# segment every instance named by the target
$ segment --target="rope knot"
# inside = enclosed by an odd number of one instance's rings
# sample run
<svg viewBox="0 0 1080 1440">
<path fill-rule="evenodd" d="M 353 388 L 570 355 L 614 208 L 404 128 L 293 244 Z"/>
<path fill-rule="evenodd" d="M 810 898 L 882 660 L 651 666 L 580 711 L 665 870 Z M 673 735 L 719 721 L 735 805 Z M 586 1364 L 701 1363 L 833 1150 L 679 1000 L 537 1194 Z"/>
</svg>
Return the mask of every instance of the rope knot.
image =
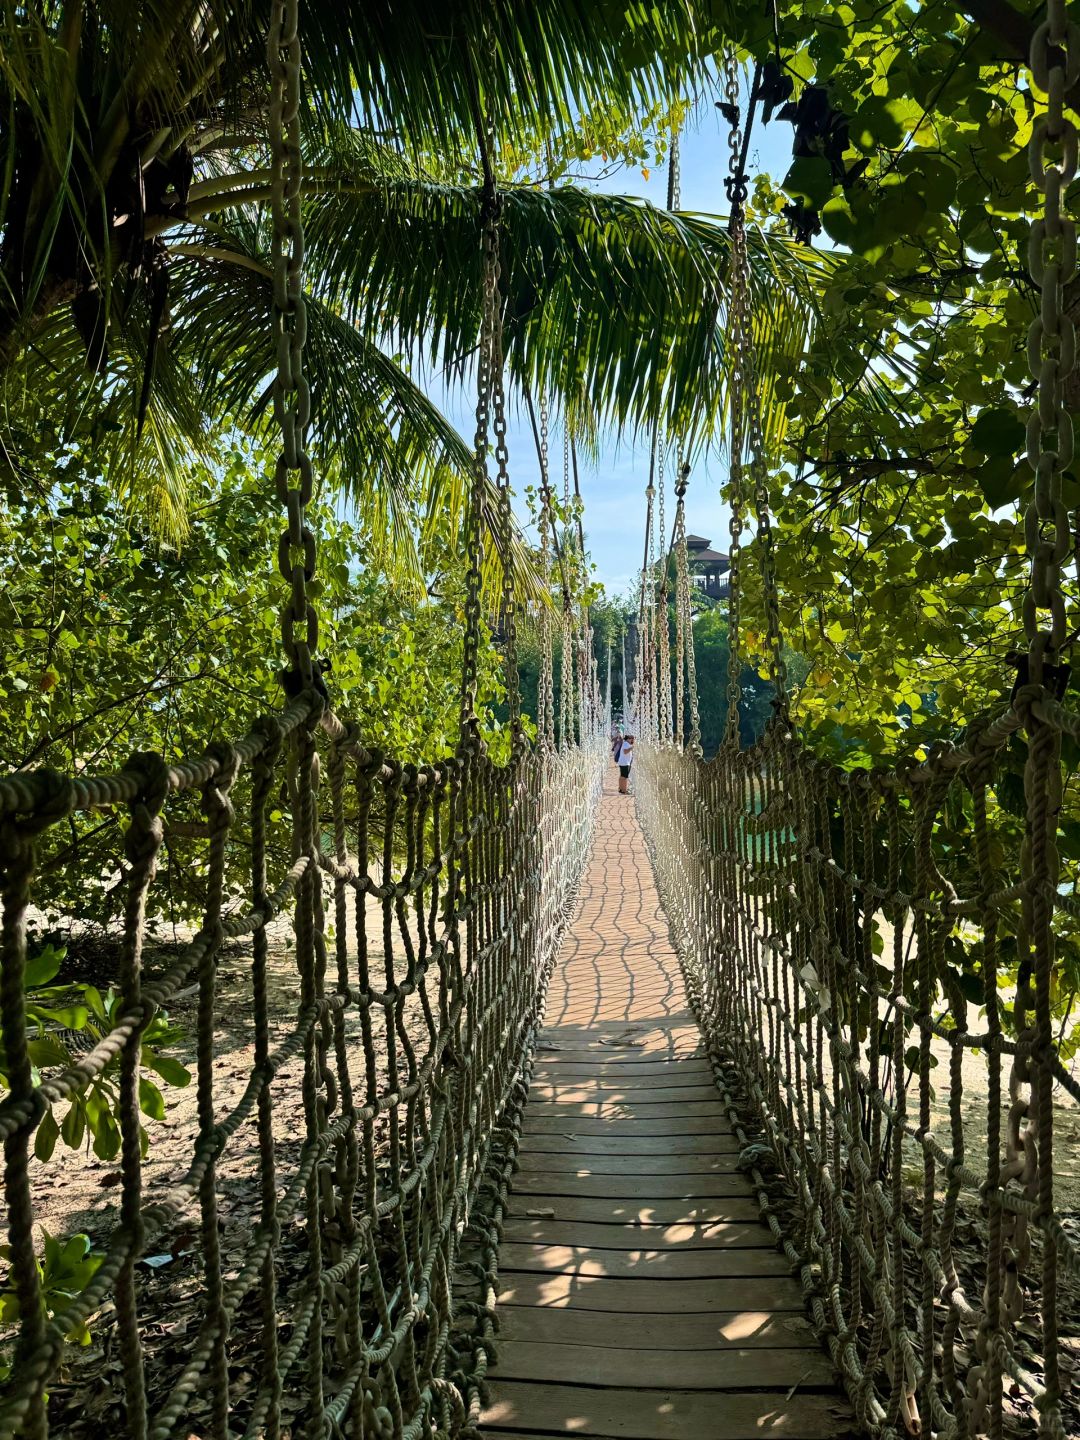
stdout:
<svg viewBox="0 0 1080 1440">
<path fill-rule="evenodd" d="M 44 767 L 34 772 L 32 778 L 33 802 L 21 826 L 31 833 L 44 829 L 56 821 L 63 818 L 75 809 L 77 797 L 75 782 L 68 776 L 48 767 Z"/>
<path fill-rule="evenodd" d="M 253 762 L 254 767 L 261 771 L 272 769 L 282 746 L 285 732 L 280 718 L 273 713 L 258 718 L 252 727 L 252 733 L 262 737 L 263 743 Z"/>
<path fill-rule="evenodd" d="M 134 775 L 138 782 L 138 792 L 130 807 L 131 819 L 125 838 L 125 853 L 133 866 L 152 862 L 159 848 L 164 834 L 160 811 L 170 790 L 170 770 L 163 757 L 155 752 L 136 752 L 130 756 L 124 768 L 126 773 Z"/>
</svg>

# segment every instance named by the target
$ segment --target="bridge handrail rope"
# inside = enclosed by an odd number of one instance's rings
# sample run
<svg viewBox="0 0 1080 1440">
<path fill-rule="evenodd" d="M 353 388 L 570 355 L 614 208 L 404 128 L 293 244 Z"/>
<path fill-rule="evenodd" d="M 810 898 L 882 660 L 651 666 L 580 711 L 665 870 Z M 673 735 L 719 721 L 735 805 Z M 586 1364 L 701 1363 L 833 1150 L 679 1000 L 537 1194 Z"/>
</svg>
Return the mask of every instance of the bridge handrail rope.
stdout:
<svg viewBox="0 0 1080 1440">
<path fill-rule="evenodd" d="M 736 117 L 729 136 L 732 267 L 727 328 L 734 354 L 729 409 L 731 536 L 729 711 L 725 737 L 714 761 L 657 740 L 644 745 L 638 766 L 638 803 L 693 1000 L 764 1214 L 802 1282 L 812 1317 L 842 1375 L 861 1424 L 873 1435 L 1004 1436 L 1007 1389 L 1033 1407 L 1045 1440 L 1064 1440 L 1057 1286 L 1061 1270 L 1080 1276 L 1080 1246 L 1064 1225 L 1054 1189 L 1054 1091 L 1080 1102 L 1080 1084 L 1061 1061 L 1053 1030 L 1054 917 L 1076 906 L 1059 888 L 1063 875 L 1056 842 L 1061 793 L 1060 737 L 1080 735 L 1080 720 L 1056 696 L 1067 626 L 1059 571 L 1070 544 L 1060 476 L 1072 457 L 1072 433 L 1061 384 L 1074 365 L 1075 336 L 1062 291 L 1075 272 L 1076 236 L 1060 198 L 1076 172 L 1077 136 L 1063 99 L 1080 74 L 1080 29 L 1068 22 L 1064 0 L 1052 0 L 1031 48 L 1032 85 L 1048 101 L 1031 134 L 1031 172 L 1044 208 L 1031 226 L 1031 273 L 1042 299 L 1027 340 L 1037 394 L 1027 437 L 1036 488 L 1025 520 L 1032 579 L 1023 614 L 1028 643 L 1025 669 L 1007 707 L 973 722 L 961 744 L 934 744 L 925 759 L 847 771 L 805 747 L 788 715 L 780 610 L 754 358 L 743 217 L 745 136 L 738 121 L 739 75 L 734 55 L 723 66 L 726 97 Z M 766 660 L 776 699 L 773 719 L 752 748 L 739 747 L 742 533 L 747 508 L 754 509 Z M 1009 746 L 1026 742 L 1024 841 L 1018 856 L 1004 853 L 993 831 L 990 798 Z M 957 925 L 979 936 L 984 1028 L 969 1016 L 969 1001 L 946 965 L 946 940 Z M 968 817 L 972 864 L 949 879 L 934 827 L 947 807 Z M 965 1209 L 986 1218 L 975 1284 L 958 1261 L 958 1224 Z M 999 979 L 1005 945 L 1014 938 L 1021 958 L 1008 1034 Z M 985 1065 L 985 1128 L 964 1111 L 981 1097 L 964 1079 L 973 1054 Z M 1037 1366 L 1022 1356 L 1016 1328 L 1027 1305 L 1039 1332 Z M 941 1054 L 946 1080 L 936 1095 L 930 1078 Z"/>
<path fill-rule="evenodd" d="M 319 618 L 310 597 L 318 558 L 305 515 L 314 484 L 304 441 L 312 406 L 302 364 L 306 329 L 301 208 L 301 53 L 298 0 L 274 0 L 269 40 L 275 410 L 283 434 L 274 487 L 287 518 L 277 557 L 288 592 L 280 615 L 288 702 L 241 737 L 179 762 L 138 753 L 117 774 L 65 776 L 46 769 L 0 778 L 0 860 L 3 908 L 0 1007 L 9 1091 L 0 1103 L 11 1276 L 20 1316 L 11 1372 L 0 1392 L 0 1440 L 45 1440 L 68 1336 L 85 1322 L 114 1327 L 128 1438 L 279 1436 L 284 1423 L 311 1439 L 359 1433 L 385 1440 L 470 1433 L 493 1343 L 494 1264 L 532 1043 L 562 923 L 584 862 L 606 746 L 600 734 L 565 726 L 560 754 L 524 743 L 517 692 L 516 617 L 498 277 L 498 212 L 489 133 L 480 137 L 490 181 L 483 191 L 482 304 L 475 461 L 467 523 L 469 568 L 462 685 L 462 742 L 456 756 L 425 766 L 381 754 L 331 710 L 318 658 Z M 27 1044 L 28 919 L 36 881 L 72 822 L 110 807 L 126 811 L 117 1018 L 95 1048 L 58 1073 L 35 1074 Z M 92 1279 L 61 1314 L 46 1311 L 36 1253 L 35 1136 L 52 1107 L 83 1093 L 114 1066 L 119 1070 L 121 1138 L 119 1214 Z M 195 979 L 197 1119 L 181 1170 L 146 1181 L 138 1103 L 144 1028 Z M 500 606 L 513 743 L 504 766 L 485 753 L 474 708 L 483 601 L 479 580 L 490 422 L 493 428 L 503 572 Z M 203 920 L 188 942 L 144 973 L 147 921 L 170 820 L 198 803 L 205 822 L 190 863 L 206 894 Z M 184 1357 L 147 1339 L 156 1316 L 152 1276 L 136 1262 L 164 1245 L 198 1213 L 200 1314 Z M 248 1025 L 255 1060 L 241 1088 L 227 1088 L 218 1049 L 222 947 L 249 940 L 248 1001 L 229 1021 Z M 250 1175 L 256 1216 L 223 1264 L 221 1231 L 231 1220 L 216 1171 L 225 1158 Z M 260 1355 L 254 1385 L 230 1397 L 231 1338 L 247 1329 L 244 1356 Z M 274 919 L 291 914 L 294 944 L 289 960 L 271 933 Z M 283 964 L 299 982 L 299 1004 L 280 1001 Z M 288 794 L 292 815 L 285 840 L 275 812 Z M 229 867 L 244 855 L 250 870 L 244 887 Z M 541 732 L 550 738 L 554 721 L 547 701 Z M 112 1301 L 116 1319 L 94 1318 Z M 550 696 L 551 656 L 542 665 Z"/>
</svg>

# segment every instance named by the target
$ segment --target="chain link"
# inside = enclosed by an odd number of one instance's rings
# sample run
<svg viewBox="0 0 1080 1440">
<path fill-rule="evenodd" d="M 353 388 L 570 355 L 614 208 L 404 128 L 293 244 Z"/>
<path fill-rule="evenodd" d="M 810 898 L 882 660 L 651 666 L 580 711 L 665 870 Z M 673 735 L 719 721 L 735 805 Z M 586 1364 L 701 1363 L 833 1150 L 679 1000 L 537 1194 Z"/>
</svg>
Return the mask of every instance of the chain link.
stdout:
<svg viewBox="0 0 1080 1440">
<path fill-rule="evenodd" d="M 540 621 L 541 655 L 538 702 L 538 725 L 541 749 L 546 753 L 554 752 L 555 746 L 553 651 L 552 618 L 550 601 L 551 575 L 551 546 L 553 531 L 549 466 L 549 414 L 546 400 L 542 397 L 539 405 L 541 482 L 539 523 L 541 543 L 541 568 L 544 590 L 544 602 L 541 608 Z"/>
<path fill-rule="evenodd" d="M 674 212 L 680 209 L 681 196 L 680 138 L 678 129 L 673 125 L 670 144 L 668 174 L 667 206 L 668 212 Z"/>
<path fill-rule="evenodd" d="M 741 169 L 742 132 L 739 114 L 739 75 L 734 53 L 728 52 L 724 67 L 726 91 L 732 117 L 728 139 L 730 159 L 727 187 L 732 203 L 730 226 L 729 334 L 733 351 L 731 381 L 731 488 L 732 494 L 729 596 L 729 634 L 728 711 L 726 739 L 738 741 L 738 704 L 741 697 L 740 577 L 739 568 L 746 493 L 744 454 L 749 456 L 749 491 L 755 514 L 770 677 L 774 692 L 773 705 L 778 715 L 787 717 L 787 676 L 782 643 L 774 539 L 771 522 L 768 477 L 756 366 L 745 220 L 746 178 Z"/>
<path fill-rule="evenodd" d="M 505 395 L 503 337 L 499 281 L 501 272 L 497 229 L 494 242 L 492 363 L 493 420 L 500 532 L 503 550 L 501 607 L 504 647 L 504 672 L 512 739 L 517 746 L 523 739 L 521 720 L 520 683 L 518 667 L 515 580 L 513 558 L 515 531 L 511 500 Z"/>
<path fill-rule="evenodd" d="M 681 748 L 685 743 L 684 720 L 684 677 L 690 722 L 688 749 L 696 758 L 702 755 L 695 655 L 693 639 L 693 617 L 685 520 L 685 496 L 690 468 L 684 460 L 681 464 L 676 489 L 677 498 L 675 546 L 676 566 L 676 614 L 679 655 L 678 666 L 678 720 L 676 741 Z"/>
<path fill-rule="evenodd" d="M 735 342 L 729 379 L 730 516 L 728 626 L 729 653 L 726 686 L 727 710 L 724 740 L 726 744 L 738 746 L 741 685 L 740 551 L 744 521 L 744 489 L 742 459 L 744 424 L 744 378 L 742 370 L 743 356 L 741 347 Z M 732 208 L 730 228 L 729 332 L 735 340 L 742 327 L 736 312 L 742 300 L 739 291 L 743 269 L 741 253 L 743 244 L 742 199 L 738 192 L 740 173 L 741 128 L 739 118 L 739 80 L 737 63 L 733 52 L 727 52 L 724 62 L 725 91 L 731 117 L 728 136 L 729 170 L 727 186 Z"/>
<path fill-rule="evenodd" d="M 662 435 L 657 444 L 658 524 L 658 569 L 653 573 L 656 589 L 655 622 L 658 681 L 657 697 L 658 701 L 657 725 L 660 741 L 668 743 L 672 740 L 672 721 L 670 640 L 668 626 L 668 559 L 665 508 L 665 447 Z"/>
<path fill-rule="evenodd" d="M 280 612 L 280 627 L 285 659 L 304 690 L 312 686 L 319 633 L 317 613 L 307 597 L 307 585 L 315 573 L 316 544 L 304 514 L 313 494 L 312 465 L 305 446 L 311 407 L 310 388 L 304 372 L 303 354 L 307 331 L 307 311 L 302 285 L 304 241 L 300 201 L 303 168 L 300 141 L 300 44 L 298 36 L 298 0 L 275 0 L 268 45 L 271 86 L 269 125 L 271 161 L 271 199 L 273 266 L 272 324 L 277 364 L 273 385 L 274 414 L 282 435 L 282 448 L 275 469 L 275 494 L 286 513 L 287 525 L 279 541 L 278 566 L 290 592 Z"/>
<path fill-rule="evenodd" d="M 1063 397 L 1064 380 L 1075 369 L 1075 327 L 1064 301 L 1064 289 L 1076 274 L 1076 226 L 1070 216 L 1062 213 L 1062 195 L 1077 174 L 1078 135 L 1073 122 L 1065 115 L 1065 96 L 1080 74 L 1080 50 L 1077 27 L 1068 21 L 1065 0 L 1052 0 L 1031 44 L 1030 64 L 1033 81 L 1047 96 L 1046 112 L 1034 125 L 1029 146 L 1030 175 L 1042 196 L 1042 215 L 1030 227 L 1028 263 L 1032 280 L 1040 292 L 1041 304 L 1028 332 L 1027 349 L 1032 376 L 1037 383 L 1037 401 L 1027 425 L 1027 455 L 1035 477 L 1034 491 L 1025 516 L 1025 539 L 1030 558 L 1030 587 L 1024 603 L 1024 621 L 1029 650 L 1028 679 L 1042 684 L 1044 662 L 1056 660 L 1066 634 L 1065 601 L 1061 586 L 1061 565 L 1069 553 L 1071 540 L 1068 510 L 1062 498 L 1062 476 L 1072 461 L 1074 450 L 1073 425 Z M 1049 611 L 1049 630 L 1041 628 L 1040 611 Z"/>
<path fill-rule="evenodd" d="M 474 437 L 474 459 L 470 497 L 466 516 L 464 542 L 467 563 L 460 726 L 460 745 L 477 750 L 480 744 L 476 708 L 479 650 L 481 639 L 481 592 L 484 555 L 483 515 L 488 477 L 488 458 L 498 259 L 497 216 L 493 197 L 489 197 L 483 226 L 482 245 L 481 317 L 477 367 L 477 396 Z"/>
</svg>

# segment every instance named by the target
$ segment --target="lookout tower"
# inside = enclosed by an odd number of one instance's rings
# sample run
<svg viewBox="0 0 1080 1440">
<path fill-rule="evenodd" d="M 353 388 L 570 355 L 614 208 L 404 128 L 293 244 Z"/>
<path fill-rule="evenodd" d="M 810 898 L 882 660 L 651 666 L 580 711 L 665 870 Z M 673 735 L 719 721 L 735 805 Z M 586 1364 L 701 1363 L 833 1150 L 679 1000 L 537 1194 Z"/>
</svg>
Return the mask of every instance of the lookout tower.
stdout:
<svg viewBox="0 0 1080 1440">
<path fill-rule="evenodd" d="M 721 599 L 727 594 L 727 586 L 723 581 L 730 569 L 729 555 L 712 549 L 710 540 L 696 535 L 687 535 L 686 540 L 690 572 L 695 581 L 711 599 Z"/>
</svg>

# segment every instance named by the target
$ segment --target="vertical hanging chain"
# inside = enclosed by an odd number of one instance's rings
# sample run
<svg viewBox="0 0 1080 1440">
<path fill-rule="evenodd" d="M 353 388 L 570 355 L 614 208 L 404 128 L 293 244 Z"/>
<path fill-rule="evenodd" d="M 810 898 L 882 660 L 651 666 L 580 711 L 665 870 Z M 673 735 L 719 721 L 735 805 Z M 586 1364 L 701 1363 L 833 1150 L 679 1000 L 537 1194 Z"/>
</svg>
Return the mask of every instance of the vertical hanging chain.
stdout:
<svg viewBox="0 0 1080 1440">
<path fill-rule="evenodd" d="M 658 691 L 658 718 L 659 737 L 664 744 L 672 740 L 672 722 L 670 644 L 668 625 L 668 558 L 665 507 L 665 476 L 664 471 L 665 449 L 662 437 L 658 444 L 658 505 L 659 567 L 656 576 L 656 616 Z"/>
<path fill-rule="evenodd" d="M 685 706 L 689 704 L 690 720 L 689 749 L 695 757 L 701 754 L 699 714 L 690 594 L 689 569 L 686 539 L 684 499 L 689 475 L 689 464 L 680 452 L 676 477 L 676 533 L 675 537 L 676 585 L 675 603 L 677 640 L 675 741 L 681 749 L 686 742 L 685 721 Z M 680 131 L 673 126 L 669 159 L 667 207 L 672 214 L 681 208 Z M 734 144 L 740 144 L 736 135 Z"/>
<path fill-rule="evenodd" d="M 466 592 L 459 744 L 463 749 L 476 750 L 479 746 L 479 725 L 476 713 L 481 617 L 481 580 L 484 557 L 483 517 L 488 477 L 488 459 L 498 260 L 497 200 L 493 186 L 487 186 L 483 202 L 482 237 L 481 320 L 477 367 L 477 399 L 475 417 L 473 474 L 465 528 L 465 552 L 469 567 L 466 578 Z"/>
<path fill-rule="evenodd" d="M 291 590 L 279 616 L 283 649 L 292 674 L 291 688 L 306 689 L 312 687 L 319 620 L 308 598 L 307 585 L 315 573 L 316 548 L 304 514 L 313 492 L 312 465 L 306 450 L 306 433 L 310 417 L 310 388 L 302 367 L 307 328 L 306 304 L 302 286 L 304 243 L 300 198 L 302 171 L 300 140 L 300 45 L 298 35 L 298 0 L 275 0 L 268 45 L 268 60 L 272 82 L 270 102 L 271 198 L 273 260 L 273 329 L 278 367 L 273 382 L 274 413 L 282 435 L 282 449 L 275 468 L 275 492 L 287 515 L 287 525 L 278 544 L 279 571 Z"/>
<path fill-rule="evenodd" d="M 567 418 L 564 414 L 563 425 L 563 491 L 564 525 L 569 530 L 571 514 L 570 446 L 569 424 Z"/>
<path fill-rule="evenodd" d="M 728 137 L 729 169 L 726 185 L 731 212 L 729 230 L 730 236 L 728 328 L 734 342 L 729 382 L 730 532 L 729 553 L 728 641 L 729 649 L 726 688 L 727 710 L 723 743 L 737 747 L 739 740 L 739 706 L 741 698 L 741 583 L 740 566 L 741 542 L 744 525 L 744 488 L 742 458 L 744 431 L 744 382 L 742 349 L 736 340 L 741 326 L 736 310 L 743 300 L 739 292 L 742 269 L 740 256 L 744 238 L 742 216 L 747 186 L 741 168 L 741 126 L 739 116 L 739 80 L 737 63 L 733 52 L 729 51 L 724 60 L 725 89 L 731 118 Z"/>
<path fill-rule="evenodd" d="M 678 129 L 673 125 L 670 144 L 668 174 L 667 205 L 668 212 L 675 212 L 680 208 L 681 194 L 680 138 Z"/>
<path fill-rule="evenodd" d="M 684 462 L 680 469 L 676 492 L 677 500 L 676 523 L 676 607 L 681 655 L 679 663 L 679 725 L 678 744 L 684 744 L 683 719 L 683 668 L 685 664 L 686 698 L 689 709 L 689 736 L 688 747 L 692 755 L 700 757 L 702 753 L 693 630 L 693 620 L 685 521 L 685 498 L 690 467 Z"/>
<path fill-rule="evenodd" d="M 1064 399 L 1064 380 L 1075 369 L 1075 328 L 1065 302 L 1065 289 L 1076 274 L 1076 226 L 1068 212 L 1062 214 L 1062 197 L 1078 171 L 1078 133 L 1065 111 L 1065 96 L 1080 77 L 1080 28 L 1068 21 L 1066 0 L 1049 0 L 1045 19 L 1033 36 L 1029 61 L 1033 86 L 1047 95 L 1045 114 L 1035 119 L 1029 146 L 1030 172 L 1042 199 L 1042 212 L 1029 227 L 1028 266 L 1041 303 L 1026 337 L 1029 365 L 1038 389 L 1027 429 L 1027 455 L 1034 474 L 1034 491 L 1025 515 L 1025 543 L 1030 556 L 1030 581 L 1022 610 L 1027 641 L 1027 691 L 1036 703 L 1024 702 L 1028 749 L 1024 775 L 1026 819 L 1021 865 L 1025 885 L 1019 941 L 1020 965 L 1013 1016 L 1025 1050 L 1014 1060 L 1009 1083 L 1010 1103 L 1002 1181 L 1019 1183 L 1038 1220 L 1047 1221 L 1054 1215 L 1053 1075 L 1054 1027 L 1051 990 L 1055 965 L 1054 898 L 1061 876 L 1057 829 L 1062 800 L 1061 729 L 1040 715 L 1036 697 L 1057 687 L 1059 657 L 1066 640 L 1066 606 L 1060 571 L 1071 543 L 1069 514 L 1062 495 L 1062 477 L 1074 458 L 1073 424 Z M 1058 1332 L 1058 1246 L 1051 1228 L 1043 1233 L 1041 1310 L 1045 1392 L 1039 1404 L 1039 1436 L 1063 1437 Z M 988 1316 L 991 1327 L 1018 1321 L 1024 1308 L 1023 1273 L 1031 1252 L 1026 1214 L 1002 1215 L 1003 1253 L 999 1291 L 1002 1314 Z M 1001 1408 L 1000 1396 L 990 1400 L 996 1430 Z M 1049 612 L 1045 629 L 1040 612 Z"/>
<path fill-rule="evenodd" d="M 773 704 L 776 715 L 787 717 L 787 678 L 780 624 L 779 599 L 759 389 L 756 368 L 745 220 L 747 177 L 742 168 L 743 135 L 738 108 L 739 86 L 738 67 L 731 51 L 725 59 L 725 82 L 732 118 L 729 134 L 730 166 L 727 184 L 731 210 L 729 232 L 731 241 L 729 330 L 733 351 L 731 442 L 733 504 L 730 594 L 732 613 L 728 686 L 729 707 L 739 686 L 737 666 L 741 666 L 740 644 L 734 632 L 739 619 L 737 561 L 740 549 L 745 497 L 744 454 L 749 457 L 750 492 L 755 514 L 770 677 L 774 693 Z M 731 734 L 732 719 L 729 708 L 728 730 Z"/>
<path fill-rule="evenodd" d="M 654 538 L 653 534 L 655 489 L 654 485 L 655 463 L 655 444 L 650 461 L 649 479 L 646 489 L 646 534 L 638 602 L 638 629 L 635 662 L 633 702 L 631 708 L 634 723 L 642 736 L 649 735 L 649 716 L 650 694 L 648 679 L 651 663 L 649 654 L 652 634 L 650 571 Z"/>
<path fill-rule="evenodd" d="M 563 610 L 562 648 L 563 732 L 564 746 L 573 746 L 575 739 L 575 703 L 576 681 L 575 645 L 573 633 L 573 618 L 572 605 L 568 603 Z"/>
<path fill-rule="evenodd" d="M 550 754 L 555 747 L 552 614 L 550 605 L 552 517 L 549 466 L 549 415 L 546 400 L 541 398 L 539 407 L 541 484 L 539 522 L 541 545 L 541 566 L 545 596 L 540 615 L 541 650 L 538 704 L 538 726 L 541 751 Z"/>
<path fill-rule="evenodd" d="M 621 633 L 620 640 L 620 659 L 621 697 L 622 701 L 621 708 L 622 718 L 624 723 L 630 713 L 630 702 L 631 698 L 628 689 L 627 672 L 626 631 L 624 627 Z"/>
<path fill-rule="evenodd" d="M 675 697 L 674 742 L 680 751 L 685 745 L 686 628 L 683 605 L 683 572 L 686 562 L 685 531 L 683 497 L 685 487 L 682 483 L 682 471 L 676 487 L 676 513 L 674 542 L 673 546 L 676 570 L 675 589 Z"/>
<path fill-rule="evenodd" d="M 649 736 L 654 741 L 659 738 L 659 701 L 656 668 L 656 567 L 657 541 L 656 488 L 654 482 L 655 468 L 649 482 L 651 519 L 649 529 L 649 545 L 645 582 L 647 624 L 646 629 L 646 653 L 647 715 Z M 657 438 L 655 447 L 656 465 L 662 466 L 663 458 L 662 445 Z"/>
<path fill-rule="evenodd" d="M 504 667 L 511 734 L 515 747 L 523 740 L 520 699 L 520 680 L 518 668 L 515 580 L 513 557 L 515 528 L 511 500 L 505 393 L 502 311 L 500 288 L 501 266 L 499 248 L 498 220 L 499 206 L 496 198 L 493 223 L 492 326 L 492 401 L 493 421 L 502 560 L 501 612 L 504 644 Z M 493 154 L 494 136 L 492 128 L 489 138 Z"/>
<path fill-rule="evenodd" d="M 1069 516 L 1062 497 L 1062 475 L 1073 459 L 1073 425 L 1063 399 L 1063 383 L 1075 366 L 1075 328 L 1064 302 L 1064 289 L 1076 272 L 1076 225 L 1061 209 L 1062 195 L 1077 173 L 1077 130 L 1065 114 L 1065 95 L 1080 73 L 1080 46 L 1076 41 L 1077 27 L 1068 22 L 1065 0 L 1049 0 L 1047 17 L 1033 38 L 1029 65 L 1034 83 L 1048 95 L 1045 115 L 1034 124 L 1029 147 L 1030 174 L 1042 195 L 1043 213 L 1030 227 L 1028 263 L 1031 277 L 1041 296 L 1040 308 L 1029 329 L 1027 345 L 1030 370 L 1037 383 L 1037 402 L 1027 425 L 1027 456 L 1035 476 L 1034 492 L 1025 516 L 1025 539 L 1030 558 L 1030 586 L 1024 602 L 1024 621 L 1029 650 L 1028 679 L 1042 684 L 1044 661 L 1055 661 L 1065 640 L 1066 620 L 1060 568 L 1070 549 Z M 1049 630 L 1041 630 L 1039 611 L 1049 611 Z"/>
</svg>

